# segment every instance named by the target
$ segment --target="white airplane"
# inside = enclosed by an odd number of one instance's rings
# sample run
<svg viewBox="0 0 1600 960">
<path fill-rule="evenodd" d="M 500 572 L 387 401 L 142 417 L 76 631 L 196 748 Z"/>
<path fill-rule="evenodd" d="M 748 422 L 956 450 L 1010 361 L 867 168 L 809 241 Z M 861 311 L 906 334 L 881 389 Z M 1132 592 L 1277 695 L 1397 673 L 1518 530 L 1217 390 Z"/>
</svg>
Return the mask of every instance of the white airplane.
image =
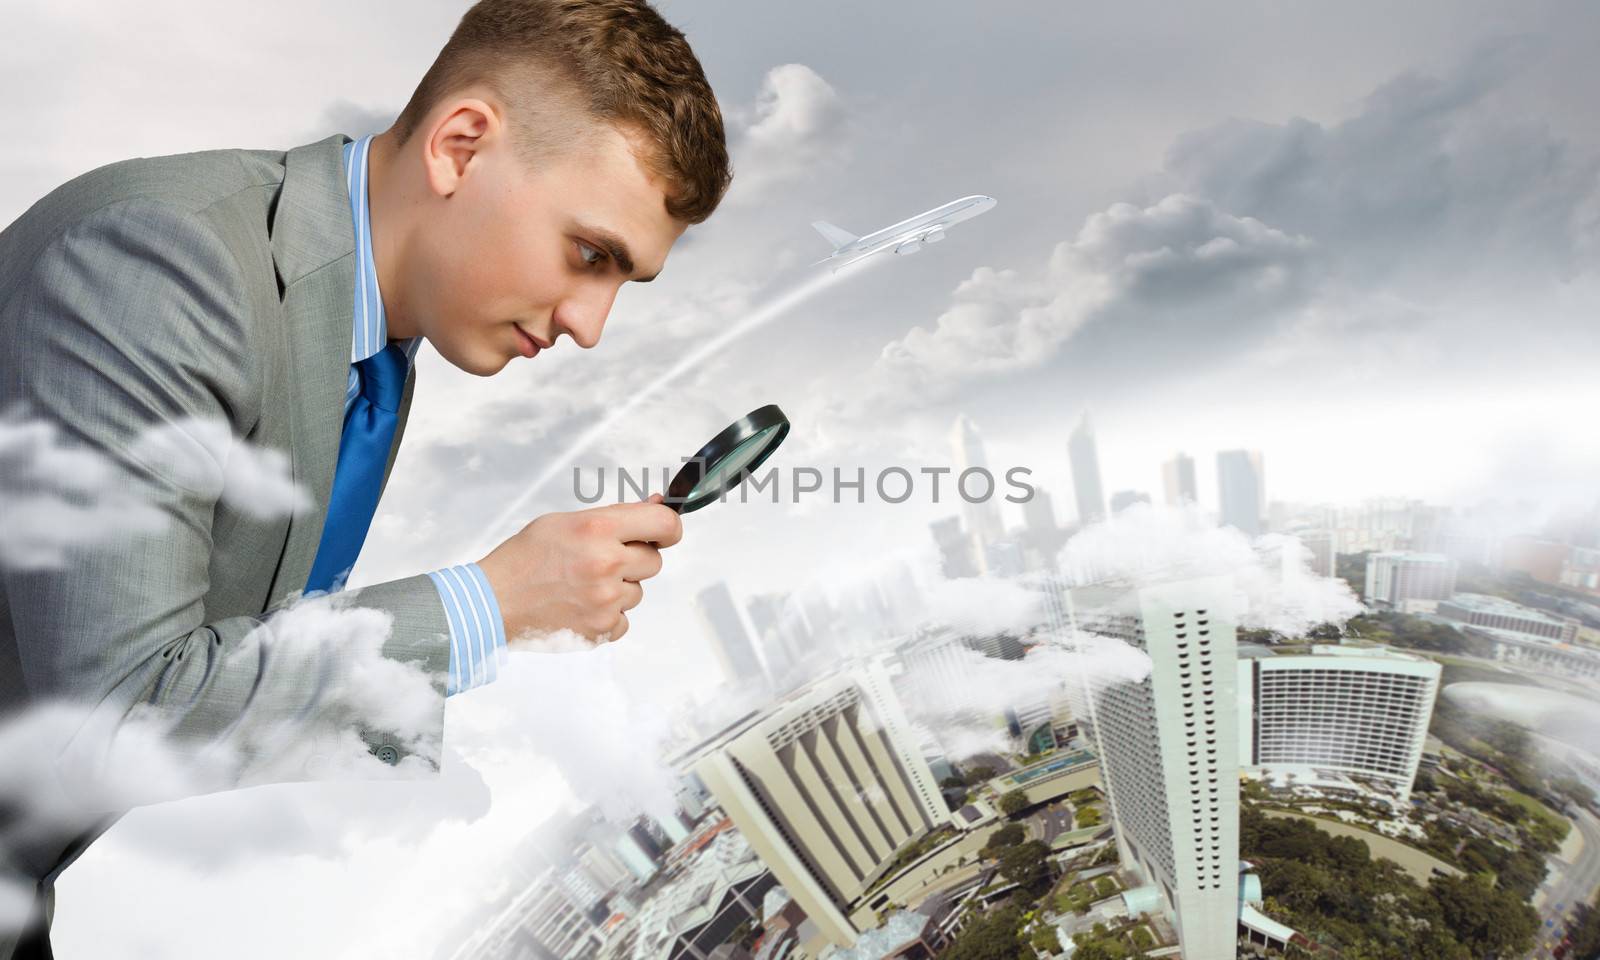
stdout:
<svg viewBox="0 0 1600 960">
<path fill-rule="evenodd" d="M 831 255 L 815 263 L 832 263 L 833 271 L 869 256 L 892 249 L 895 254 L 908 255 L 919 251 L 924 244 L 937 242 L 944 239 L 947 227 L 977 216 L 993 208 L 996 202 L 991 196 L 975 195 L 958 199 L 870 234 L 860 237 L 824 221 L 813 222 L 813 226 L 835 249 Z"/>
</svg>

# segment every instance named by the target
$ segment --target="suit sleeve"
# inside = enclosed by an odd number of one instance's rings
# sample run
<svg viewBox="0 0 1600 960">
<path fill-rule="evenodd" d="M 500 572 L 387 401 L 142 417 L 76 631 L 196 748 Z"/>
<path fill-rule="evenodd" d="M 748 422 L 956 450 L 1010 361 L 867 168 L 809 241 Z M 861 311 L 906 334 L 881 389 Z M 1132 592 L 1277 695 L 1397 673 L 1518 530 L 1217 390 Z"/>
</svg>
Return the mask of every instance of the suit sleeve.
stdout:
<svg viewBox="0 0 1600 960">
<path fill-rule="evenodd" d="M 52 569 L 0 569 L 30 697 L 86 704 L 100 721 L 150 713 L 171 724 L 172 742 L 238 758 L 238 782 L 313 779 L 329 764 L 353 763 L 358 775 L 429 775 L 437 771 L 442 741 L 444 683 L 449 661 L 449 626 L 439 593 L 425 574 L 329 597 L 320 613 L 304 603 L 253 616 L 211 617 L 205 607 L 218 489 L 152 461 L 143 442 L 152 430 L 184 422 L 221 421 L 237 437 L 248 437 L 260 414 L 263 366 L 250 358 L 274 333 L 247 316 L 244 271 L 202 215 L 151 199 L 123 200 L 81 219 L 41 249 L 33 266 L 0 303 L 0 409 L 47 421 L 110 466 L 111 489 L 128 494 L 152 522 L 111 529 Z M 372 755 L 392 766 L 367 767 Z"/>
</svg>

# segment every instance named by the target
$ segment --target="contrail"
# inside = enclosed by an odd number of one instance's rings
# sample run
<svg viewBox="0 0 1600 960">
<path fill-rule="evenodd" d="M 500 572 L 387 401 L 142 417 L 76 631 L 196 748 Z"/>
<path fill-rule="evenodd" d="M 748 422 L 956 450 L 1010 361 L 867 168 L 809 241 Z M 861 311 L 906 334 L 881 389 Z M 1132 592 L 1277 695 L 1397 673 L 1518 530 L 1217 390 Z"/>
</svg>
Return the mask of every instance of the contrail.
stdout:
<svg viewBox="0 0 1600 960">
<path fill-rule="evenodd" d="M 506 530 L 527 520 L 525 512 L 537 492 L 619 421 L 655 395 L 666 385 L 699 365 L 734 341 L 792 309 L 839 281 L 840 273 L 821 272 L 755 309 L 742 321 L 693 350 L 672 367 L 586 431 L 549 463 L 547 467 L 487 527 L 475 552 L 485 554 L 499 544 L 496 531 Z M 873 262 L 883 258 L 873 257 L 863 266 L 870 267 Z M 862 266 L 849 271 L 855 275 L 863 272 Z"/>
</svg>

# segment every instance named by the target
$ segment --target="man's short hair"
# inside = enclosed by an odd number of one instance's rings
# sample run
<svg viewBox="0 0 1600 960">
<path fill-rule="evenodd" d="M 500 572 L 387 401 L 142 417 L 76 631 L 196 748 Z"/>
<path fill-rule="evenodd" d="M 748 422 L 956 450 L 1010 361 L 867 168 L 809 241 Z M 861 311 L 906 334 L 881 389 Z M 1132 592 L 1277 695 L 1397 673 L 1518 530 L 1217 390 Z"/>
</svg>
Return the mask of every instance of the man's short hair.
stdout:
<svg viewBox="0 0 1600 960">
<path fill-rule="evenodd" d="M 667 183 L 666 209 L 673 218 L 692 224 L 704 221 L 717 206 L 732 179 L 721 112 L 705 76 L 685 37 L 644 0 L 482 0 L 468 10 L 395 123 L 400 142 L 408 141 L 429 111 L 448 96 L 476 83 L 490 87 L 504 102 L 511 116 L 511 134 L 520 154 L 531 159 L 547 158 L 581 141 L 583 132 L 571 122 L 574 114 L 644 135 L 643 165 Z"/>
</svg>

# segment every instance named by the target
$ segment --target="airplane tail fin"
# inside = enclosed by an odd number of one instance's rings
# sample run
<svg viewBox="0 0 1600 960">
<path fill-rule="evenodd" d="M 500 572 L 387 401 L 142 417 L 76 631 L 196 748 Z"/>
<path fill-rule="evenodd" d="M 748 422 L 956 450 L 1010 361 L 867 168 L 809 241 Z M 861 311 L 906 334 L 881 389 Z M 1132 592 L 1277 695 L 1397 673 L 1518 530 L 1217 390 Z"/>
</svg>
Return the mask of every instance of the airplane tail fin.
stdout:
<svg viewBox="0 0 1600 960">
<path fill-rule="evenodd" d="M 815 221 L 812 225 L 824 238 L 837 249 L 845 246 L 860 238 L 841 228 L 823 221 Z"/>
</svg>

